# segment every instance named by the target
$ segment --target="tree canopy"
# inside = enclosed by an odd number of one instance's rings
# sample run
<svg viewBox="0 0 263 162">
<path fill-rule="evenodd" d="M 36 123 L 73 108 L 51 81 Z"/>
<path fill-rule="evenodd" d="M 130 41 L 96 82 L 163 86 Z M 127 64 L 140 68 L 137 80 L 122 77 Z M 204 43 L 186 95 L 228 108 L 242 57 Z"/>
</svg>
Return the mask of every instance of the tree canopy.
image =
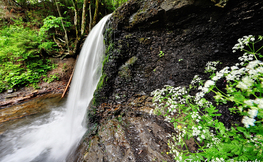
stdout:
<svg viewBox="0 0 263 162">
<path fill-rule="evenodd" d="M 0 3 L 0 83 L 0 92 L 10 89 L 30 85 L 36 88 L 39 81 L 45 81 L 49 82 L 57 78 L 57 76 L 47 76 L 47 71 L 51 70 L 57 66 L 50 62 L 49 57 L 58 57 L 62 58 L 67 57 L 74 57 L 79 53 L 82 42 L 94 25 L 104 16 L 112 12 L 123 3 L 127 0 L 41 0 L 2 0 Z"/>
</svg>

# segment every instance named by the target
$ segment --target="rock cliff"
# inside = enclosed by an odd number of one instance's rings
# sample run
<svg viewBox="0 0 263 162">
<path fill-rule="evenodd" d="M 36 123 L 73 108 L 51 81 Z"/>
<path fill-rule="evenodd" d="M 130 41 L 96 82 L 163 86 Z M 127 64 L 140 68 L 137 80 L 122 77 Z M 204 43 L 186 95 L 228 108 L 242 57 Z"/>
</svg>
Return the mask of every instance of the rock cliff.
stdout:
<svg viewBox="0 0 263 162">
<path fill-rule="evenodd" d="M 153 108 L 151 101 L 150 92 L 165 85 L 180 86 L 187 86 L 196 74 L 204 78 L 208 77 L 203 73 L 206 62 L 218 60 L 222 62 L 221 66 L 232 65 L 242 53 L 232 53 L 232 48 L 239 38 L 245 35 L 262 35 L 263 29 L 263 2 L 259 0 L 229 0 L 224 8 L 216 7 L 210 0 L 131 0 L 115 11 L 105 35 L 105 40 L 107 47 L 107 51 L 103 69 L 104 73 L 89 110 L 88 125 L 90 129 L 83 138 L 76 152 L 69 156 L 68 161 L 136 161 L 140 162 L 157 161 L 173 161 L 172 156 L 165 154 L 168 150 L 167 142 L 170 134 L 174 133 L 173 127 L 168 123 L 164 122 L 162 118 L 152 114 Z M 190 149 L 194 150 L 196 146 L 191 146 L 191 141 L 188 141 Z"/>
</svg>

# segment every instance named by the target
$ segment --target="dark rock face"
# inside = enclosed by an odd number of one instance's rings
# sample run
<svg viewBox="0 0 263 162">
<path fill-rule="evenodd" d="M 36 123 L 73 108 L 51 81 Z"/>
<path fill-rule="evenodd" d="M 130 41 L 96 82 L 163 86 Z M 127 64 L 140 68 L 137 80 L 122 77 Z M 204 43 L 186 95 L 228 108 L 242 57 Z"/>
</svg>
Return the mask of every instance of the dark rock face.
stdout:
<svg viewBox="0 0 263 162">
<path fill-rule="evenodd" d="M 197 74 L 206 77 L 203 72 L 207 61 L 214 61 L 218 60 L 224 63 L 220 66 L 232 65 L 242 53 L 232 53 L 232 47 L 237 43 L 237 39 L 245 35 L 258 35 L 262 34 L 263 24 L 263 20 L 262 16 L 263 10 L 262 6 L 263 2 L 259 0 L 252 1 L 248 0 L 237 1 L 231 0 L 225 8 L 216 7 L 206 1 L 175 1 L 169 5 L 168 1 L 141 1 L 138 4 L 136 0 L 132 0 L 127 4 L 118 9 L 112 16 L 113 28 L 112 36 L 111 40 L 115 47 L 107 53 L 110 55 L 109 62 L 105 63 L 104 69 L 107 79 L 103 87 L 98 91 L 99 97 L 98 103 L 109 102 L 124 102 L 136 93 L 143 93 L 148 94 L 155 89 L 160 88 L 167 84 L 175 86 L 184 86 L 189 84 L 193 77 Z M 132 65 L 128 67 L 129 77 L 119 75 L 120 67 L 124 65 L 132 57 L 138 58 Z M 155 15 L 150 16 L 154 8 L 158 11 Z M 160 57 L 160 50 L 164 55 Z"/>
<path fill-rule="evenodd" d="M 142 0 L 131 0 L 126 4 L 119 8 L 112 16 L 112 32 L 108 34 L 106 42 L 108 46 L 107 54 L 109 59 L 104 65 L 103 71 L 106 76 L 103 81 L 103 86 L 98 89 L 94 96 L 95 103 L 98 105 L 96 114 L 91 115 L 90 123 L 94 122 L 98 124 L 93 133 L 88 133 L 79 147 L 75 161 L 113 161 L 137 161 L 144 162 L 153 161 L 155 156 L 158 162 L 162 160 L 173 161 L 171 156 L 160 153 L 168 149 L 166 142 L 169 138 L 166 137 L 162 138 L 153 132 L 153 127 L 158 128 L 164 134 L 169 134 L 173 132 L 168 123 L 162 122 L 157 122 L 159 117 L 153 116 L 141 109 L 146 105 L 145 101 L 153 90 L 161 88 L 165 85 L 180 86 L 188 86 L 196 73 L 205 79 L 209 76 L 203 72 L 205 66 L 208 61 L 222 61 L 221 67 L 232 65 L 239 60 L 236 59 L 244 53 L 232 53 L 232 48 L 239 38 L 245 35 L 262 35 L 263 27 L 263 1 L 259 0 L 229 0 L 228 4 L 223 8 L 215 7 L 213 3 L 208 0 Z M 120 114 L 123 119 L 123 123 L 117 120 Z M 108 108 L 102 109 L 104 104 L 108 105 Z M 154 108 L 148 105 L 149 110 Z M 117 128 L 113 131 L 111 127 Z M 146 99 L 141 98 L 145 95 Z M 147 129 L 152 130 L 147 132 Z M 148 140 L 151 139 L 152 143 Z"/>
</svg>

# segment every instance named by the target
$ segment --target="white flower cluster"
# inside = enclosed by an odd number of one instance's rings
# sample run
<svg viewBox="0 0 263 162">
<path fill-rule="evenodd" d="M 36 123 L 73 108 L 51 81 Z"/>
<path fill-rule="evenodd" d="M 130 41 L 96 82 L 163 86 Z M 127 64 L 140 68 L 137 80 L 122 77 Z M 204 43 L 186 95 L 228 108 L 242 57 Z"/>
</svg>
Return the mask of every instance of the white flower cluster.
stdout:
<svg viewBox="0 0 263 162">
<path fill-rule="evenodd" d="M 244 126 L 248 128 L 250 125 L 253 126 L 254 126 L 255 119 L 249 118 L 248 116 L 244 116 L 242 120 L 242 122 L 244 125 Z"/>
<path fill-rule="evenodd" d="M 183 126 L 178 125 L 176 129 L 175 127 L 175 130 L 177 134 L 176 136 L 173 136 L 173 140 L 178 142 L 175 144 L 177 145 L 181 145 L 181 142 L 183 142 L 183 139 L 186 134 L 186 127 L 181 127 Z"/>
<path fill-rule="evenodd" d="M 250 61 L 245 67 L 243 67 L 239 68 L 239 65 L 244 65 L 244 62 L 238 63 L 234 66 L 230 67 L 226 67 L 218 72 L 216 72 L 216 74 L 212 79 L 212 81 L 216 81 L 222 78 L 223 77 L 225 77 L 228 82 L 231 81 L 239 81 L 237 85 L 237 87 L 241 89 L 242 90 L 247 90 L 251 88 L 251 87 L 254 83 L 255 79 L 257 79 L 259 75 L 263 74 L 263 64 L 261 61 L 257 60 L 251 61 L 252 59 L 252 55 L 247 56 L 246 52 L 242 57 L 238 58 L 241 60 L 246 61 Z M 209 84 L 207 86 L 201 87 L 203 92 L 207 93 L 210 90 L 207 88 Z"/>
<path fill-rule="evenodd" d="M 242 51 L 245 47 L 246 46 L 251 42 L 254 42 L 255 41 L 255 37 L 251 35 L 247 35 L 249 36 L 243 36 L 243 38 L 239 38 L 237 41 L 239 42 L 233 46 L 235 47 L 232 48 L 234 54 L 236 51 L 236 50 L 240 50 Z"/>
<path fill-rule="evenodd" d="M 234 67 L 233 69 L 233 65 L 229 74 L 225 74 L 227 75 L 225 76 L 227 81 L 231 81 L 240 80 L 240 77 L 244 74 L 246 73 L 246 69 L 244 68 L 240 68 L 240 69 L 236 66 L 234 66 L 235 68 Z"/>
<path fill-rule="evenodd" d="M 199 123 L 199 122 L 201 118 L 199 114 L 197 113 L 199 112 L 192 112 L 191 115 L 192 119 L 198 123 Z"/>
<path fill-rule="evenodd" d="M 169 141 L 168 144 L 168 145 L 170 149 L 169 153 L 172 154 L 175 159 L 180 159 L 175 161 L 177 162 L 181 162 L 182 161 L 182 157 L 183 153 L 178 151 L 177 148 L 177 146 L 173 144 L 173 143 Z"/>
<path fill-rule="evenodd" d="M 205 94 L 209 92 L 209 88 L 215 85 L 215 82 L 212 80 L 207 80 L 204 85 L 205 86 L 200 86 L 199 85 L 198 90 L 200 90 L 197 94 L 196 92 L 195 101 L 197 103 L 203 98 Z M 199 104 L 201 104 L 200 102 Z"/>
<path fill-rule="evenodd" d="M 206 138 L 205 134 L 206 136 L 207 132 L 210 132 L 208 130 L 204 129 L 200 126 L 194 127 L 196 126 L 192 126 L 193 133 L 191 134 L 194 136 L 196 136 L 198 141 L 201 141 L 201 139 L 205 139 Z"/>
<path fill-rule="evenodd" d="M 179 98 L 180 99 L 181 97 L 180 96 L 183 96 L 187 94 L 186 88 L 184 87 L 173 87 L 169 85 L 165 85 L 163 89 L 157 89 L 150 94 L 155 97 L 153 97 L 154 102 L 162 102 L 162 101 L 166 96 L 167 94 L 171 94 L 171 99 L 175 100 Z"/>
<path fill-rule="evenodd" d="M 256 110 L 260 109 L 263 109 L 263 98 L 256 98 L 255 100 L 252 99 L 246 100 L 243 102 L 247 105 L 246 106 L 253 108 L 251 109 L 258 109 Z"/>
<path fill-rule="evenodd" d="M 216 136 L 212 133 L 211 132 L 213 131 L 209 132 L 208 138 L 211 138 L 212 142 L 213 143 L 207 143 L 206 147 L 209 148 L 215 145 L 218 145 L 221 141 L 219 138 L 215 137 Z"/>
<path fill-rule="evenodd" d="M 253 138 L 253 136 L 251 136 L 251 139 L 248 140 L 247 143 L 252 143 L 257 147 L 262 145 L 262 144 L 259 140 L 258 142 L 258 138 L 256 137 Z"/>
<path fill-rule="evenodd" d="M 192 81 L 191 80 L 191 85 L 195 85 L 195 84 L 200 82 L 201 81 L 201 77 L 200 79 L 199 75 L 195 75 Z"/>
<path fill-rule="evenodd" d="M 244 76 L 246 77 L 243 77 L 241 81 L 240 80 L 236 86 L 237 87 L 241 89 L 242 90 L 248 90 L 253 86 L 254 82 L 255 81 L 248 76 Z"/>
<path fill-rule="evenodd" d="M 163 114 L 164 113 L 168 111 L 162 109 L 167 108 L 169 113 L 166 117 L 165 115 L 165 121 L 166 121 L 170 122 L 175 114 L 177 111 L 177 106 L 181 104 L 185 104 L 186 102 L 186 98 L 192 97 L 191 96 L 186 94 L 188 94 L 185 87 L 174 87 L 167 85 L 162 89 L 158 89 L 152 92 L 151 95 L 153 95 L 154 106 L 155 106 L 157 110 L 163 110 Z"/>
<path fill-rule="evenodd" d="M 223 158 L 219 158 L 217 157 L 216 159 L 212 159 L 211 162 L 224 162 L 224 159 Z"/>
<path fill-rule="evenodd" d="M 205 70 L 206 74 L 208 72 L 212 72 L 216 70 L 216 65 L 220 62 L 218 61 L 208 61 L 205 68 Z"/>
<path fill-rule="evenodd" d="M 248 116 L 244 116 L 241 122 L 243 123 L 245 127 L 249 128 L 249 126 L 253 126 L 256 124 L 254 124 L 256 120 L 254 118 L 257 116 L 258 110 L 254 109 L 250 109 L 248 110 L 249 118 Z"/>
<path fill-rule="evenodd" d="M 195 102 L 197 103 L 204 97 L 205 93 L 201 90 L 200 92 L 196 93 L 195 98 Z"/>
<path fill-rule="evenodd" d="M 249 109 L 248 112 L 250 118 L 255 118 L 257 116 L 258 110 L 255 110 Z"/>
<path fill-rule="evenodd" d="M 252 54 L 244 53 L 243 56 L 242 56 L 238 58 L 241 62 L 241 63 L 239 64 L 243 66 L 246 62 L 254 60 L 254 55 Z"/>
</svg>

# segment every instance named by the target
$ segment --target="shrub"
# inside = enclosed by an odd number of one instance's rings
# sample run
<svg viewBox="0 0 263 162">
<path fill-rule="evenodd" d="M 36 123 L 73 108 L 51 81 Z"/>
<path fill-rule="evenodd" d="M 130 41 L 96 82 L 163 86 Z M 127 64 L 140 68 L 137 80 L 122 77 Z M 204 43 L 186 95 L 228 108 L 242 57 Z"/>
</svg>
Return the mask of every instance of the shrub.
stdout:
<svg viewBox="0 0 263 162">
<path fill-rule="evenodd" d="M 15 87 L 27 86 L 27 85 L 39 82 L 42 75 L 46 74 L 50 70 L 52 69 L 52 63 L 47 59 L 42 58 L 40 51 L 43 49 L 47 52 L 53 51 L 52 50 L 54 43 L 46 40 L 44 35 L 39 37 L 38 31 L 27 28 L 16 22 L 17 24 L 8 26 L 1 28 L 0 33 L 0 81 L 0 92 Z"/>
</svg>

